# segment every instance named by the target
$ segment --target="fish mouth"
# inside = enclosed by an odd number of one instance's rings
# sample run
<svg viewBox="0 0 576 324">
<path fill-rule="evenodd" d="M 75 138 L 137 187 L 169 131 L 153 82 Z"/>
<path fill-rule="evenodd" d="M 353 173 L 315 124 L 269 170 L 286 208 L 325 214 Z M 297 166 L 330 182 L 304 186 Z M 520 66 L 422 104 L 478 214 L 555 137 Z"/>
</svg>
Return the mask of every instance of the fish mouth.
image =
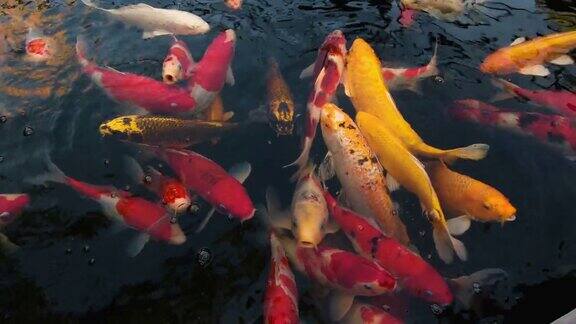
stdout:
<svg viewBox="0 0 576 324">
<path fill-rule="evenodd" d="M 515 213 L 514 215 L 509 216 L 506 220 L 507 221 L 515 221 L 516 217 Z"/>
<path fill-rule="evenodd" d="M 176 83 L 176 79 L 173 75 L 169 74 L 165 74 L 163 77 L 163 80 L 165 83 L 170 85 Z"/>
<path fill-rule="evenodd" d="M 315 248 L 316 246 L 317 245 L 310 241 L 300 241 L 299 244 L 301 247 L 306 248 Z"/>
</svg>

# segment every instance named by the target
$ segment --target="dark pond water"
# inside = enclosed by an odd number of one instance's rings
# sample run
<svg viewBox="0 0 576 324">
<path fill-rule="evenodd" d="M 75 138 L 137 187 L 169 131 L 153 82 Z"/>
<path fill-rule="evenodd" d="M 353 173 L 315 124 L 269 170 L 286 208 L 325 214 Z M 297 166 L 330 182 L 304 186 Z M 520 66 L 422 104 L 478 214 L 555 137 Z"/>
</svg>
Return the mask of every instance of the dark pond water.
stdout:
<svg viewBox="0 0 576 324">
<path fill-rule="evenodd" d="M 189 235 L 185 245 L 172 246 L 151 242 L 137 258 L 128 258 L 123 248 L 133 236 L 131 231 L 114 232 L 97 205 L 63 186 L 33 187 L 23 182 L 23 178 L 41 173 L 46 151 L 66 173 L 87 182 L 122 187 L 131 184 L 120 157 L 136 152 L 133 146 L 100 138 L 98 124 L 122 113 L 122 107 L 105 96 L 81 73 L 74 57 L 73 44 L 80 33 L 92 42 L 90 56 L 103 65 L 160 78 L 161 64 L 171 42 L 170 36 L 143 41 L 139 30 L 128 27 L 74 1 L 1 1 L 0 27 L 12 45 L 24 41 L 26 20 L 36 22 L 61 45 L 57 56 L 45 64 L 31 64 L 17 55 L 5 58 L 0 66 L 0 113 L 9 119 L 0 125 L 0 192 L 30 192 L 33 201 L 23 215 L 5 230 L 6 235 L 23 249 L 13 256 L 0 258 L 0 322 L 61 322 L 249 323 L 261 321 L 261 299 L 269 259 L 264 227 L 257 218 L 242 225 L 219 216 L 199 236 L 192 233 L 207 208 L 203 205 L 199 215 L 181 218 L 181 226 Z M 470 310 L 449 309 L 435 315 L 427 304 L 414 301 L 405 319 L 409 323 L 527 323 L 548 323 L 576 307 L 576 299 L 569 297 L 576 289 L 576 166 L 566 158 L 535 141 L 477 125 L 454 123 L 444 113 L 455 99 L 472 98 L 487 100 L 496 92 L 489 79 L 475 68 L 487 54 L 521 36 L 535 36 L 576 28 L 576 7 L 569 1 L 506 0 L 485 3 L 456 23 L 442 22 L 421 14 L 412 28 L 402 28 L 397 21 L 400 12 L 396 1 L 286 1 L 246 0 L 241 11 L 232 12 L 219 1 L 145 1 L 150 5 L 192 11 L 211 24 L 213 31 L 203 36 L 183 37 L 197 59 L 218 31 L 233 27 L 239 37 L 233 67 L 237 84 L 222 91 L 226 110 L 234 110 L 239 121 L 265 102 L 265 79 L 268 57 L 275 56 L 302 112 L 309 92 L 309 83 L 298 80 L 299 72 L 315 59 L 315 51 L 327 33 L 340 28 L 349 41 L 361 36 L 372 44 L 383 60 L 405 66 L 425 65 L 432 54 L 434 41 L 438 38 L 441 80 L 425 79 L 422 97 L 406 90 L 393 94 L 405 117 L 427 142 L 439 147 L 454 147 L 479 142 L 489 143 L 492 149 L 486 159 L 476 162 L 458 162 L 453 168 L 497 187 L 518 207 L 517 220 L 504 226 L 477 224 L 463 238 L 470 253 L 470 261 L 445 265 L 435 256 L 429 230 L 414 197 L 401 193 L 395 196 L 402 206 L 402 216 L 419 251 L 446 277 L 456 277 L 486 268 L 503 268 L 510 278 L 491 291 L 484 291 Z M 264 124 L 247 128 L 215 145 L 202 145 L 195 149 L 226 167 L 244 160 L 252 162 L 253 172 L 245 184 L 254 202 L 262 202 L 266 186 L 275 185 L 288 203 L 294 186 L 288 180 L 293 170 L 280 168 L 297 157 L 299 137 L 278 137 Z M 576 67 L 552 67 L 552 75 L 546 78 L 512 77 L 524 87 L 576 89 Z M 300 309 L 303 322 L 313 323 L 322 321 L 314 308 L 309 290 L 302 280 Z M 197 255 L 200 248 L 207 248 L 213 258 L 211 264 L 200 266 Z M 311 156 L 319 162 L 325 151 L 321 140 L 317 140 Z M 102 7 L 111 8 L 132 1 L 101 1 Z M 341 93 L 339 103 L 347 110 L 353 107 Z M 511 99 L 506 106 L 522 107 L 528 104 Z M 27 126 L 34 132 L 23 136 Z"/>
</svg>

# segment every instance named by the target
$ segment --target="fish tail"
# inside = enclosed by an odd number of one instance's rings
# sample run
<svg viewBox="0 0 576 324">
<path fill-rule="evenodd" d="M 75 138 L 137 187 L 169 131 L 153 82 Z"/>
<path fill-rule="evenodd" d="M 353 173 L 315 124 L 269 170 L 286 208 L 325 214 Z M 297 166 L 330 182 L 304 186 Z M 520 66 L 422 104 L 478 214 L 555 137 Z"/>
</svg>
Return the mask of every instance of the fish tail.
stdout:
<svg viewBox="0 0 576 324">
<path fill-rule="evenodd" d="M 497 268 L 487 268 L 468 275 L 448 280 L 448 282 L 455 297 L 455 299 L 467 309 L 469 309 L 474 296 L 476 294 L 474 290 L 478 289 L 482 289 L 486 287 L 493 286 L 498 282 L 506 279 L 508 275 L 503 269 Z"/>
<path fill-rule="evenodd" d="M 444 262 L 448 264 L 452 262 L 454 253 L 464 262 L 467 258 L 467 251 L 465 246 L 462 242 L 455 238 L 451 236 L 447 227 L 445 223 L 436 220 L 433 224 L 433 238 L 435 245 L 437 251 L 439 256 Z"/>
<path fill-rule="evenodd" d="M 490 146 L 486 144 L 473 144 L 468 146 L 460 148 L 445 151 L 444 156 L 441 158 L 446 162 L 452 162 L 457 159 L 480 160 L 486 157 L 488 153 Z"/>
</svg>

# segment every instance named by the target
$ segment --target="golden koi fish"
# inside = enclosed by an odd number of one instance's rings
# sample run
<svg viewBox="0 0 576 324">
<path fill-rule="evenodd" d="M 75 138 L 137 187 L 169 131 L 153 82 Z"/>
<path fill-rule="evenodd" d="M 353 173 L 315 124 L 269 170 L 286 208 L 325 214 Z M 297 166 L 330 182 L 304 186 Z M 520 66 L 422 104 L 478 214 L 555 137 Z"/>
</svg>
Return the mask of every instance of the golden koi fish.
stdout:
<svg viewBox="0 0 576 324">
<path fill-rule="evenodd" d="M 416 155 L 447 160 L 453 160 L 458 158 L 478 160 L 486 156 L 489 146 L 485 144 L 476 144 L 466 147 L 448 150 L 439 149 L 426 144 L 403 117 L 399 111 L 386 85 L 381 72 L 381 64 L 373 49 L 362 38 L 357 38 L 348 53 L 345 77 L 345 85 L 346 93 L 350 98 L 356 110 L 369 113 L 379 118 L 385 126 L 401 140 L 410 152 Z"/>
<path fill-rule="evenodd" d="M 576 31 L 569 31 L 571 32 L 557 33 L 542 37 L 538 37 L 528 41 L 524 37 L 516 39 L 509 47 L 502 48 L 491 54 L 487 57 L 480 66 L 480 70 L 485 73 L 490 73 L 504 75 L 518 72 L 527 75 L 545 76 L 549 75 L 550 71 L 541 64 L 546 63 L 551 63 L 559 65 L 567 65 L 574 64 L 574 60 L 566 54 L 576 47 Z"/>
<path fill-rule="evenodd" d="M 278 136 L 285 135 L 292 135 L 294 124 L 295 107 L 290 90 L 283 78 L 278 65 L 276 61 L 272 59 L 270 63 L 267 80 L 267 91 L 269 111 L 269 119 L 270 125 L 276 132 Z"/>
<path fill-rule="evenodd" d="M 407 150 L 399 139 L 386 128 L 378 118 L 364 112 L 358 112 L 356 119 L 357 124 L 370 147 L 374 150 L 379 161 L 387 173 L 388 189 L 395 190 L 400 185 L 418 196 L 424 212 L 432 224 L 433 228 L 433 236 L 437 251 L 442 260 L 449 264 L 453 259 L 454 250 L 460 259 L 465 260 L 467 254 L 464 244 L 451 236 L 437 195 L 421 162 Z"/>
<path fill-rule="evenodd" d="M 131 116 L 122 116 L 106 122 L 100 125 L 100 134 L 105 137 L 110 137 L 131 142 L 160 146 L 168 148 L 182 148 L 216 139 L 229 132 L 239 128 L 239 124 L 235 123 L 217 122 L 213 122 L 197 120 L 188 120 L 168 117 L 154 116 L 143 116 L 133 115 Z"/>
<path fill-rule="evenodd" d="M 515 220 L 516 209 L 502 193 L 490 186 L 465 175 L 452 171 L 443 163 L 436 161 L 426 163 L 426 169 L 443 207 L 450 216 L 456 217 L 449 220 L 448 222 L 452 232 L 458 234 L 465 232 L 470 225 L 470 219 L 483 222 L 505 222 Z"/>
<path fill-rule="evenodd" d="M 320 124 L 324 140 L 332 157 L 332 166 L 343 188 L 347 200 L 355 211 L 366 216 L 375 219 L 382 227 L 384 232 L 406 245 L 410 242 L 404 225 L 399 217 L 387 190 L 383 170 L 376 157 L 368 145 L 352 119 L 338 107 L 333 104 L 325 104 L 322 109 Z M 323 175 L 324 179 L 329 178 Z"/>
</svg>

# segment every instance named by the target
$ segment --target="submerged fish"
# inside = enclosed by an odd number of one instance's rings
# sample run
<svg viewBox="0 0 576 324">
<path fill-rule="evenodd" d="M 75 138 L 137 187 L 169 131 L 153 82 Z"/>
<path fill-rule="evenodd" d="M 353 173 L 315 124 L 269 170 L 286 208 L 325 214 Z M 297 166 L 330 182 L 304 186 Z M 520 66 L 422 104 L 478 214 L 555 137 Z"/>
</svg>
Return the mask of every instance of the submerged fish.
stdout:
<svg viewBox="0 0 576 324">
<path fill-rule="evenodd" d="M 426 168 L 430 176 L 433 185 L 444 208 L 448 214 L 454 217 L 448 221 L 451 231 L 455 234 L 461 234 L 469 228 L 470 224 L 470 220 L 474 220 L 484 222 L 502 222 L 515 221 L 516 209 L 503 194 L 494 188 L 470 177 L 451 170 L 442 162 L 434 161 L 426 163 Z"/>
<path fill-rule="evenodd" d="M 524 37 L 516 39 L 509 47 L 502 48 L 486 57 L 480 66 L 480 70 L 485 73 L 504 75 L 518 72 L 527 75 L 546 76 L 550 74 L 549 70 L 542 65 L 545 63 L 551 63 L 559 65 L 567 65 L 574 64 L 574 60 L 567 54 L 576 47 L 576 31 L 568 31 L 570 32 L 558 33 L 536 38 L 527 41 Z"/>
<path fill-rule="evenodd" d="M 243 0 L 224 0 L 225 5 L 231 9 L 234 10 L 240 10 L 243 2 Z"/>
<path fill-rule="evenodd" d="M 301 72 L 300 78 L 312 77 L 314 82 L 313 89 L 308 100 L 304 135 L 302 145 L 302 150 L 298 158 L 290 165 L 296 165 L 299 169 L 293 177 L 293 179 L 297 179 L 308 163 L 310 152 L 315 135 L 322 108 L 326 103 L 331 102 L 341 81 L 344 71 L 346 52 L 346 39 L 340 30 L 336 30 L 328 35 L 319 49 L 315 63 L 314 63 Z"/>
<path fill-rule="evenodd" d="M 170 117 L 130 115 L 132 116 L 122 116 L 106 122 L 100 125 L 99 131 L 102 136 L 130 142 L 146 144 L 170 148 L 183 148 L 202 143 L 215 140 L 235 130 L 239 129 L 240 124 L 227 122 L 219 122 L 185 119 Z"/>
<path fill-rule="evenodd" d="M 355 296 L 375 296 L 393 291 L 396 287 L 396 279 L 378 263 L 347 251 L 329 247 L 321 246 L 316 249 L 305 248 L 297 245 L 295 241 L 282 236 L 278 238 L 284 247 L 288 258 L 295 267 L 299 271 L 315 282 L 335 290 L 330 302 L 330 314 L 331 320 L 336 321 L 342 319 L 352 306 Z"/>
<path fill-rule="evenodd" d="M 337 231 L 333 227 L 328 228 L 328 210 L 324 199 L 322 186 L 314 171 L 314 167 L 310 166 L 301 176 L 296 186 L 290 210 L 284 213 L 280 212 L 280 202 L 274 191 L 270 187 L 266 193 L 267 207 L 268 211 L 271 216 L 274 227 L 291 230 L 298 244 L 307 247 L 315 248 L 322 240 L 326 233 L 331 233 Z"/>
<path fill-rule="evenodd" d="M 576 94 L 572 92 L 564 90 L 530 90 L 522 88 L 512 83 L 502 79 L 499 79 L 493 83 L 506 92 L 500 94 L 495 97 L 495 100 L 501 100 L 513 97 L 517 97 L 528 100 L 537 104 L 550 108 L 559 114 L 572 118 L 576 117 Z"/>
<path fill-rule="evenodd" d="M 450 116 L 455 120 L 468 121 L 480 124 L 503 129 L 522 135 L 531 136 L 536 138 L 541 142 L 559 151 L 571 159 L 576 158 L 576 124 L 569 118 L 557 115 L 550 115 L 532 112 L 520 112 L 503 109 L 472 99 L 456 101 L 454 106 L 449 111 Z"/>
<path fill-rule="evenodd" d="M 275 60 L 271 59 L 267 79 L 268 114 L 270 126 L 275 130 L 278 136 L 285 135 L 291 135 L 293 131 L 294 125 L 295 108 L 293 99 L 289 87 L 284 80 L 280 71 L 278 64 Z"/>
<path fill-rule="evenodd" d="M 421 257 L 394 239 L 386 235 L 376 226 L 371 223 L 364 217 L 348 209 L 341 207 L 327 190 L 324 194 L 331 215 L 349 239 L 357 252 L 366 257 L 375 259 L 395 277 L 397 278 L 399 287 L 411 295 L 432 303 L 436 303 L 442 306 L 452 304 L 453 296 L 446 281 L 432 266 Z"/>
<path fill-rule="evenodd" d="M 418 94 L 421 94 L 419 83 L 423 79 L 438 75 L 439 71 L 437 65 L 437 44 L 436 44 L 433 55 L 428 64 L 420 67 L 402 68 L 396 68 L 382 67 L 382 73 L 387 87 L 392 91 L 408 89 Z"/>
<path fill-rule="evenodd" d="M 363 111 L 378 117 L 386 127 L 400 139 L 413 155 L 450 160 L 459 158 L 477 160 L 484 158 L 489 148 L 487 144 L 475 144 L 467 147 L 448 150 L 441 150 L 426 144 L 403 117 L 389 92 L 381 72 L 381 64 L 373 49 L 362 38 L 357 38 L 348 53 L 346 66 L 345 81 L 346 94 L 350 97 L 356 111 Z"/>
<path fill-rule="evenodd" d="M 80 0 L 87 6 L 103 11 L 124 22 L 138 27 L 143 29 L 143 38 L 150 38 L 165 35 L 191 35 L 204 34 L 210 30 L 210 26 L 200 17 L 189 12 L 172 9 L 168 9 L 156 8 L 143 3 L 121 7 L 117 9 L 104 9 L 97 6 L 90 0 Z"/>
<path fill-rule="evenodd" d="M 467 253 L 464 244 L 450 235 L 441 204 L 422 163 L 407 150 L 399 139 L 383 125 L 381 120 L 367 113 L 360 111 L 356 117 L 357 124 L 369 145 L 373 150 L 387 173 L 388 188 L 395 191 L 400 185 L 418 196 L 423 211 L 433 226 L 433 237 L 436 249 L 441 259 L 448 263 L 452 262 L 454 251 L 461 260 L 466 260 Z"/>
<path fill-rule="evenodd" d="M 271 250 L 270 269 L 266 283 L 266 287 L 264 295 L 263 311 L 265 324 L 297 324 L 301 321 L 299 320 L 298 299 L 298 291 L 295 280 L 283 247 L 273 231 L 270 234 L 270 246 Z"/>
<path fill-rule="evenodd" d="M 21 213 L 24 208 L 29 205 L 30 201 L 29 195 L 20 193 L 18 194 L 0 194 L 0 231 L 15 220 Z M 2 233 L 0 233 L 0 248 L 7 253 L 14 253 L 20 248 L 9 240 L 10 239 Z"/>
<path fill-rule="evenodd" d="M 422 11 L 437 19 L 447 21 L 454 21 L 461 15 L 462 15 L 471 2 L 462 0 L 401 0 L 402 5 L 405 9 Z"/>
<path fill-rule="evenodd" d="M 175 38 L 163 63 L 162 77 L 164 82 L 168 84 L 173 84 L 190 78 L 193 74 L 193 68 L 195 64 L 194 60 L 185 42 L 179 40 Z"/>
<path fill-rule="evenodd" d="M 398 319 L 392 315 L 381 308 L 376 306 L 356 301 L 355 301 L 348 312 L 345 316 L 339 323 L 344 324 L 400 324 L 404 323 L 402 320 Z"/>
<path fill-rule="evenodd" d="M 350 203 L 352 209 L 368 217 L 375 219 L 382 227 L 385 233 L 404 244 L 408 244 L 410 240 L 405 227 L 398 215 L 387 189 L 383 169 L 358 128 L 351 118 L 336 106 L 332 104 L 328 104 L 323 107 L 321 117 L 321 126 L 323 137 L 329 152 L 328 158 L 321 172 L 323 179 L 329 178 L 335 172 L 344 190 L 346 200 Z"/>
<path fill-rule="evenodd" d="M 103 213 L 113 221 L 119 222 L 140 232 L 139 236 L 128 248 L 128 253 L 132 256 L 138 255 L 149 239 L 150 236 L 158 240 L 172 244 L 178 245 L 182 244 L 186 241 L 186 237 L 178 224 L 172 224 L 169 216 L 166 211 L 162 206 L 139 197 L 133 196 L 127 191 L 117 189 L 111 186 L 99 186 L 86 183 L 67 176 L 54 164 L 48 160 L 48 172 L 44 175 L 31 179 L 32 182 L 40 184 L 46 182 L 53 182 L 65 184 L 84 196 L 91 199 L 100 204 Z"/>
<path fill-rule="evenodd" d="M 35 28 L 30 28 L 26 36 L 26 41 L 25 48 L 27 57 L 34 61 L 44 61 L 49 59 L 54 54 L 54 47 L 50 38 L 46 37 L 39 29 Z"/>
</svg>

